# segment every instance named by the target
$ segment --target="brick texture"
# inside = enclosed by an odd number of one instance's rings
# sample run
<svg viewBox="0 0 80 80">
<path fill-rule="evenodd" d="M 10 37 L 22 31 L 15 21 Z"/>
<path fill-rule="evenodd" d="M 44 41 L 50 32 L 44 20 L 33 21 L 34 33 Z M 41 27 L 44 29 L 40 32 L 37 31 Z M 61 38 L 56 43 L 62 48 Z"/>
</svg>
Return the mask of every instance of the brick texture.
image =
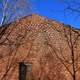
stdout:
<svg viewBox="0 0 80 80">
<path fill-rule="evenodd" d="M 79 38 L 80 31 L 69 26 L 70 25 L 65 25 L 62 23 L 55 21 L 57 20 L 52 20 L 45 17 L 40 16 L 36 14 L 32 14 L 32 15 L 22 18 L 14 22 L 7 25 L 3 25 L 6 27 L 1 28 L 0 31 L 1 36 L 0 37 L 0 80 L 19 80 L 19 62 L 23 61 L 24 62 L 28 62 L 32 63 L 32 68 L 29 70 L 27 75 L 26 75 L 28 79 L 26 80 L 73 80 L 73 76 L 72 75 L 74 74 L 73 69 L 72 52 L 71 43 L 74 44 L 73 48 L 74 58 L 74 62 L 76 73 L 76 80 L 80 80 L 80 65 L 79 67 L 80 61 L 79 63 L 80 59 L 80 36 Z M 2 33 L 3 29 L 5 31 Z"/>
</svg>

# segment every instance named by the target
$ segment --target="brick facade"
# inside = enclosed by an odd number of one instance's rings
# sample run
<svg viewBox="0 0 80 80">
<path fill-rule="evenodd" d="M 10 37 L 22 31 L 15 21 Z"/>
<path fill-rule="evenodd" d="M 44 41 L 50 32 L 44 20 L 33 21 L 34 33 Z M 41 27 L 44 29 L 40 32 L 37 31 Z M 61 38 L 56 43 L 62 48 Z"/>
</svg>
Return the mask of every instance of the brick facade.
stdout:
<svg viewBox="0 0 80 80">
<path fill-rule="evenodd" d="M 31 72 L 28 76 L 29 78 L 29 80 L 74 80 L 72 79 L 73 71 L 72 64 L 72 60 L 71 45 L 70 40 L 72 40 L 72 45 L 75 41 L 75 43 L 74 50 L 73 48 L 75 63 L 74 61 L 76 68 L 74 69 L 78 70 L 76 72 L 76 80 L 80 80 L 79 66 L 80 62 L 79 63 L 80 57 L 79 59 L 80 53 L 80 42 L 79 44 L 80 37 L 77 38 L 78 34 L 79 36 L 80 31 L 73 28 L 68 27 L 68 26 L 58 22 L 54 20 L 51 20 L 41 16 L 34 14 L 30 15 L 32 16 L 25 17 L 12 23 L 8 25 L 7 24 L 7 29 L 5 30 L 3 35 L 0 38 L 0 80 L 19 80 L 19 62 L 23 61 L 24 62 L 28 62 L 32 63 L 32 67 Z M 5 27 L 0 29 L 0 32 L 5 29 Z"/>
</svg>

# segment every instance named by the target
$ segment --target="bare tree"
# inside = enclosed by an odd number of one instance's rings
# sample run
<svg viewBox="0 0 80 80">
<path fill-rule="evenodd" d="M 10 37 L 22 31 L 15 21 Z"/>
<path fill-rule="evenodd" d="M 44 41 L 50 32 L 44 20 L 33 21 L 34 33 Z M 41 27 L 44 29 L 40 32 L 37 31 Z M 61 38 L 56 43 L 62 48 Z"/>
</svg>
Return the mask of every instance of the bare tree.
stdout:
<svg viewBox="0 0 80 80">
<path fill-rule="evenodd" d="M 59 0 L 63 3 L 62 4 L 66 5 L 63 10 L 61 10 L 64 14 L 64 15 L 67 20 L 68 16 L 67 13 L 73 16 L 73 20 L 76 21 L 74 20 L 79 20 L 80 19 L 79 14 L 80 16 L 80 1 L 78 0 Z"/>
<path fill-rule="evenodd" d="M 53 30 L 53 32 L 50 37 L 50 32 L 49 34 L 47 30 L 49 29 L 46 27 L 46 23 L 47 25 L 48 23 L 44 22 L 44 23 L 43 27 L 44 26 L 42 30 L 43 35 L 45 39 L 45 43 L 43 43 L 47 45 L 45 46 L 49 46 L 51 49 L 50 56 L 51 54 L 54 58 L 54 53 L 56 57 L 60 62 L 61 64 L 58 65 L 58 66 L 62 64 L 68 73 L 67 74 L 71 76 L 69 79 L 74 80 L 78 80 L 79 78 L 80 64 L 80 46 L 79 48 L 80 44 L 80 31 L 77 29 L 72 28 L 70 25 L 63 25 L 61 28 L 61 25 L 59 29 L 59 27 L 57 28 L 55 27 L 56 28 L 52 28 Z M 49 25 L 54 27 L 52 24 L 52 22 L 50 25 L 50 22 Z M 55 38 L 55 42 L 53 41 Z M 65 80 L 68 78 L 66 77 L 65 77 L 66 79 Z M 57 46 L 55 44 L 56 42 Z M 56 37 L 51 37 L 54 36 Z M 64 74 L 66 75 L 65 72 Z M 54 33 L 55 31 L 55 35 Z"/>
<path fill-rule="evenodd" d="M 14 1 L 6 0 L 1 0 L 0 2 L 2 6 L 1 8 L 2 12 L 2 18 L 0 24 L 1 26 L 6 23 L 10 23 L 8 22 L 13 21 L 16 19 L 25 15 L 29 15 L 31 11 L 31 6 L 29 0 L 12 0 Z"/>
<path fill-rule="evenodd" d="M 2 80 L 6 79 L 7 80 L 8 79 L 7 75 L 8 77 L 8 74 L 10 71 L 13 65 L 14 68 L 14 70 L 16 65 L 14 66 L 16 59 L 13 59 L 17 56 L 16 55 L 18 48 L 21 44 L 19 44 L 20 39 L 21 41 L 26 35 L 26 30 L 23 36 L 22 35 L 18 35 L 17 38 L 20 37 L 19 41 L 17 39 L 17 42 L 12 41 L 8 38 L 12 32 L 14 28 L 13 28 L 10 30 L 6 29 L 10 27 L 8 26 L 11 24 L 5 25 L 4 24 L 10 23 L 8 22 L 13 21 L 18 18 L 22 16 L 24 16 L 24 14 L 21 14 L 20 11 L 21 10 L 23 9 L 25 11 L 26 15 L 28 14 L 30 10 L 30 6 L 28 0 L 15 0 L 11 1 L 7 0 L 4 0 L 0 1 L 2 5 L 2 17 L 0 25 L 3 27 L 0 29 L 0 45 L 1 47 L 4 46 L 6 47 L 6 45 L 8 49 L 8 57 L 6 63 L 7 64 L 5 70 L 5 72 L 3 74 L 1 73 L 0 74 L 2 74 L 1 76 L 0 79 Z M 3 59 L 4 60 L 3 58 L 7 56 L 7 55 L 4 55 L 4 57 L 3 56 L 3 54 L 0 54 L 0 60 L 2 60 Z M 26 7 L 27 11 L 26 13 L 25 9 Z M 7 43 L 4 42 L 7 41 Z"/>
<path fill-rule="evenodd" d="M 80 67 L 79 62 L 80 58 L 80 54 L 77 50 L 79 49 L 79 43 L 80 35 L 79 31 L 74 29 L 70 26 L 68 25 L 66 28 L 64 25 L 63 29 L 63 33 L 59 30 L 55 29 L 55 31 L 59 32 L 60 36 L 62 36 L 62 37 L 64 41 L 64 43 L 60 43 L 58 44 L 57 42 L 59 48 L 56 48 L 54 44 L 52 42 L 50 37 L 47 32 L 45 32 L 46 42 L 46 44 L 52 49 L 52 53 L 54 57 L 54 53 L 59 60 L 60 60 L 61 64 L 63 64 L 66 69 L 69 73 L 67 74 L 70 74 L 72 76 L 72 80 L 77 80 L 79 76 L 77 73 L 79 71 Z M 67 46 L 68 49 L 66 53 L 65 52 L 62 45 L 59 44 L 61 44 L 65 44 L 64 48 L 67 44 Z M 65 43 L 66 41 L 66 45 Z"/>
<path fill-rule="evenodd" d="M 29 28 L 25 27 L 24 32 L 20 33 L 16 33 L 17 36 L 15 37 L 17 38 L 12 40 L 11 38 L 12 36 L 11 35 L 13 30 L 14 35 L 15 34 L 14 30 L 16 26 L 15 23 L 11 24 L 15 27 L 10 27 L 8 24 L 8 28 L 7 28 L 3 31 L 3 35 L 1 31 L 1 34 L 2 36 L 0 38 L 0 44 L 1 50 L 2 48 L 1 52 L 2 51 L 0 55 L 0 57 L 1 55 L 0 60 L 4 60 L 3 61 L 2 63 L 1 61 L 0 65 L 1 64 L 3 63 L 4 65 L 5 67 L 4 71 L 5 69 L 4 73 L 2 70 L 0 73 L 0 77 L 1 75 L 0 80 L 10 80 L 8 79 L 13 76 L 10 75 L 13 75 L 14 72 L 13 71 L 17 65 L 16 60 L 17 62 L 17 58 L 16 55 L 17 57 L 17 52 L 20 46 L 24 44 L 23 38 L 24 40 L 26 36 L 27 37 L 32 36 L 32 32 L 27 33 L 28 29 Z M 7 52 L 3 53 L 4 49 L 4 48 L 1 47 L 5 46 L 8 50 Z M 24 61 L 26 59 L 27 55 L 27 53 L 24 59 L 21 60 Z M 6 60 L 5 65 L 3 62 L 4 62 L 5 59 Z M 30 50 L 29 50 L 28 55 L 30 51 Z M 31 49 L 31 47 L 29 48 Z M 2 69 L 3 71 L 3 68 Z"/>
</svg>

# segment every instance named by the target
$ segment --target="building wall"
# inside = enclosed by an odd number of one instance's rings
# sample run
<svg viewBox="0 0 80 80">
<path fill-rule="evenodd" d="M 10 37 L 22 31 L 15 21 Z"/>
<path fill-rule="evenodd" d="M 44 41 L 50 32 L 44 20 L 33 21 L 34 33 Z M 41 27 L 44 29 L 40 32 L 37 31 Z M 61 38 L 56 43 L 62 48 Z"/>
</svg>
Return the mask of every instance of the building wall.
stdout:
<svg viewBox="0 0 80 80">
<path fill-rule="evenodd" d="M 71 35 L 71 39 L 73 44 L 76 39 L 76 43 L 74 49 L 75 62 L 78 69 L 79 67 L 79 62 L 80 48 L 79 37 L 77 41 L 77 34 L 78 36 L 79 31 L 72 29 L 69 27 L 63 27 L 66 26 L 62 24 L 55 21 L 50 20 L 46 18 L 42 17 L 39 16 L 34 14 L 35 15 L 30 16 L 26 18 L 24 18 L 13 23 L 8 26 L 10 27 L 8 27 L 3 35 L 0 40 L 0 77 L 1 75 L 0 80 L 18 80 L 19 74 L 19 62 L 28 62 L 32 63 L 32 68 L 30 71 L 31 73 L 28 72 L 30 76 L 30 79 L 37 80 L 73 80 L 71 75 L 70 73 L 74 74 L 73 73 L 72 63 L 71 59 L 72 55 L 70 46 L 68 45 L 71 45 L 70 40 L 70 33 Z M 76 80 L 79 80 L 79 69 L 76 74 Z M 76 33 L 77 31 L 78 33 Z"/>
</svg>

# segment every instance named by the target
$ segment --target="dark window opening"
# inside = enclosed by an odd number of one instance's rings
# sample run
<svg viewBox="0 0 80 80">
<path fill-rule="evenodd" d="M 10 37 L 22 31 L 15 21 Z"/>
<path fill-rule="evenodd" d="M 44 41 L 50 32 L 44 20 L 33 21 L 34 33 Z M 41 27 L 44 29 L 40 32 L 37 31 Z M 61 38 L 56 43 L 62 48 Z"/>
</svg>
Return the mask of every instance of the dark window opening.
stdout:
<svg viewBox="0 0 80 80">
<path fill-rule="evenodd" d="M 27 80 L 28 75 L 27 77 L 28 73 L 32 72 L 31 71 L 31 65 L 32 67 L 31 63 L 25 62 L 19 62 L 19 80 Z"/>
</svg>

